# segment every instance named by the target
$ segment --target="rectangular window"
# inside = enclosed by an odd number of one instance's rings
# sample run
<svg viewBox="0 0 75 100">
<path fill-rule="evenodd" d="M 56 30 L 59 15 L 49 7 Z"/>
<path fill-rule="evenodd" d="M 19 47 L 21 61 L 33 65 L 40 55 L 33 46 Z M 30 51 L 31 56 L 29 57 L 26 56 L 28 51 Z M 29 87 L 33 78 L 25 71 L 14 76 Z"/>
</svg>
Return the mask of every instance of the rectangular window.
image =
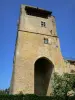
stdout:
<svg viewBox="0 0 75 100">
<path fill-rule="evenodd" d="M 48 44 L 48 38 L 44 38 L 44 43 L 47 44 Z"/>
<path fill-rule="evenodd" d="M 41 27 L 46 27 L 46 23 L 42 21 L 41 22 Z"/>
</svg>

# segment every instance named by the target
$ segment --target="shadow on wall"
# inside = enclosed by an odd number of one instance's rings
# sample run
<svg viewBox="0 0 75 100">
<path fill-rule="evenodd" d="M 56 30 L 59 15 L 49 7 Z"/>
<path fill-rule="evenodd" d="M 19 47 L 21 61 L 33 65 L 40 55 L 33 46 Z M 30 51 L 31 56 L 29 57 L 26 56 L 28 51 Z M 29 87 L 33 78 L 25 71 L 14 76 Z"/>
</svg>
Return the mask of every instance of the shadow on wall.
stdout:
<svg viewBox="0 0 75 100">
<path fill-rule="evenodd" d="M 52 62 L 47 58 L 46 57 L 42 57 L 38 59 L 37 59 L 34 65 L 34 93 L 38 95 L 46 95 L 47 93 L 48 88 L 50 81 L 51 76 L 54 66 Z"/>
</svg>

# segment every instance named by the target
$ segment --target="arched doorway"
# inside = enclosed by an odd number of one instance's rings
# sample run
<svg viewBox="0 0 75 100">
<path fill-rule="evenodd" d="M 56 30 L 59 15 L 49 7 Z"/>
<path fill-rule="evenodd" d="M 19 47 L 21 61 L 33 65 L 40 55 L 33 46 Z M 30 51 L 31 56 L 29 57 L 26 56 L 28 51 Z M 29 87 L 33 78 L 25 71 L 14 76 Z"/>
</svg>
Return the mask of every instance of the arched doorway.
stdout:
<svg viewBox="0 0 75 100">
<path fill-rule="evenodd" d="M 34 67 L 34 93 L 38 95 L 46 95 L 47 93 L 48 88 L 50 81 L 51 75 L 53 70 L 53 66 L 54 67 L 52 62 L 47 58 L 46 57 L 42 57 L 37 60 L 36 61 Z"/>
</svg>

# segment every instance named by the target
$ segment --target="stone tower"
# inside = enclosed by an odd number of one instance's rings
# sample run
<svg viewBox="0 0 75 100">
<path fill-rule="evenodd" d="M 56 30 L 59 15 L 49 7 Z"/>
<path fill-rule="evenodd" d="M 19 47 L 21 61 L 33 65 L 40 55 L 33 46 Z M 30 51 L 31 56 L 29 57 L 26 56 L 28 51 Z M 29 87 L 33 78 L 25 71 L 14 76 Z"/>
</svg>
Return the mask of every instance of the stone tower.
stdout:
<svg viewBox="0 0 75 100">
<path fill-rule="evenodd" d="M 55 17 L 53 16 L 51 11 L 46 11 L 46 10 L 35 7 L 25 5 L 21 5 L 19 22 L 18 25 L 17 37 L 16 42 L 14 58 L 13 69 L 12 79 L 11 80 L 10 93 L 15 94 L 17 94 L 21 92 L 25 94 L 34 94 L 34 93 L 38 95 L 50 95 L 50 94 L 52 91 L 52 82 L 53 72 L 57 72 L 61 74 L 64 72 L 66 72 L 66 67 L 65 69 L 66 64 L 61 54 L 59 42 L 59 39 L 57 35 L 56 30 Z"/>
</svg>

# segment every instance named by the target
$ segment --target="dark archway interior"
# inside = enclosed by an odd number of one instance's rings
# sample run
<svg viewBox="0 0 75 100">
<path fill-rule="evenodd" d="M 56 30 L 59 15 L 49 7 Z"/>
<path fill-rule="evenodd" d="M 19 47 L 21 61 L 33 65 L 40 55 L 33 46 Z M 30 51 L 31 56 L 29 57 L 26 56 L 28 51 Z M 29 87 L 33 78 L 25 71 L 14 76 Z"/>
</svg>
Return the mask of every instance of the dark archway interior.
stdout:
<svg viewBox="0 0 75 100">
<path fill-rule="evenodd" d="M 53 69 L 53 65 L 51 61 L 44 57 L 40 58 L 35 62 L 34 76 L 34 93 L 38 95 L 46 95 L 47 93 L 48 88 L 50 81 L 51 76 Z"/>
</svg>

